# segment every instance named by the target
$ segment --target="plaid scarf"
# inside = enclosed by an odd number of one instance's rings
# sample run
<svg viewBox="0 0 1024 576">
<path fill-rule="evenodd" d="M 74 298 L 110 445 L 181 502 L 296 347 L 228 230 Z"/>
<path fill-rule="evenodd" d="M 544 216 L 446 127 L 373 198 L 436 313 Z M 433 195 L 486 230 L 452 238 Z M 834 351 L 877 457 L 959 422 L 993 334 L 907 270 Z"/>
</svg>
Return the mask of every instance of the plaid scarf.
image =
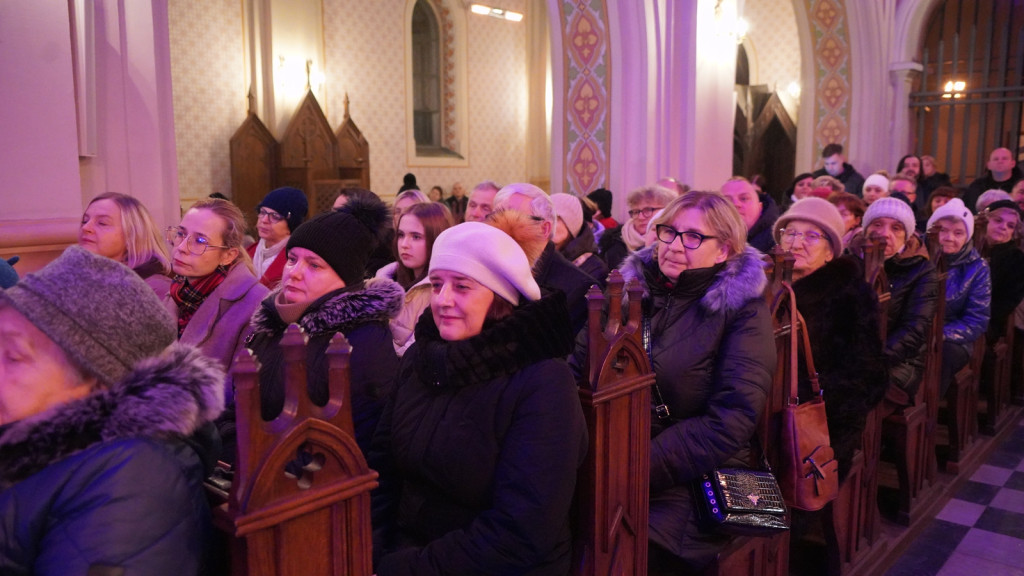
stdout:
<svg viewBox="0 0 1024 576">
<path fill-rule="evenodd" d="M 219 266 L 214 272 L 202 278 L 191 282 L 184 276 L 175 276 L 170 289 L 170 295 L 177 305 L 178 309 L 178 337 L 180 338 L 193 315 L 209 295 L 226 279 L 227 271 Z"/>
</svg>

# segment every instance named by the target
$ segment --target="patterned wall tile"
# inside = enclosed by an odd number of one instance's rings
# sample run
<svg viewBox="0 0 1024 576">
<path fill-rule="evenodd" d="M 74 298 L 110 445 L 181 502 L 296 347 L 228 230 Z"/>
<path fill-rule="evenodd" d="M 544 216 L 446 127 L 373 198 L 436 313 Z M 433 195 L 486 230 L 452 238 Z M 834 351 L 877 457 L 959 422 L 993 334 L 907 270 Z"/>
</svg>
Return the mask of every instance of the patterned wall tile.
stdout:
<svg viewBox="0 0 1024 576">
<path fill-rule="evenodd" d="M 849 34 L 844 0 L 806 0 L 811 29 L 815 58 L 816 97 L 814 120 L 814 158 L 818 158 L 823 147 L 833 142 L 848 146 L 849 132 L 849 102 L 851 91 L 851 82 Z"/>
<path fill-rule="evenodd" d="M 757 82 L 782 91 L 786 90 L 791 82 L 799 82 L 801 75 L 801 56 L 795 12 L 790 0 L 747 0 L 743 6 L 743 16 L 750 26 L 747 36 L 756 53 L 757 65 Z"/>
</svg>

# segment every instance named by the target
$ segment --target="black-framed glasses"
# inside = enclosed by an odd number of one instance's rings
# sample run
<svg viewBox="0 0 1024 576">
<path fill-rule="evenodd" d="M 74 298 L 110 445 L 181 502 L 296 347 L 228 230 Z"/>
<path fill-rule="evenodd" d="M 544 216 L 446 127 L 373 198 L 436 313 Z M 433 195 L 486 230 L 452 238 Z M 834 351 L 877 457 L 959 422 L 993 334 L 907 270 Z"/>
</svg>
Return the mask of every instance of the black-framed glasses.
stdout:
<svg viewBox="0 0 1024 576">
<path fill-rule="evenodd" d="M 196 235 L 191 233 L 187 234 L 180 228 L 176 227 L 168 227 L 165 231 L 165 238 L 171 247 L 176 247 L 185 241 L 186 250 L 190 253 L 197 256 L 204 254 L 208 248 L 228 249 L 228 246 L 224 246 L 212 245 L 206 237 Z"/>
<path fill-rule="evenodd" d="M 646 218 L 650 217 L 658 211 L 664 207 L 644 207 L 646 208 L 629 210 L 628 214 L 631 218 L 635 218 L 640 215 Z"/>
<path fill-rule="evenodd" d="M 666 244 L 672 244 L 678 236 L 681 240 L 683 245 L 686 249 L 695 250 L 699 248 L 706 239 L 716 239 L 716 236 L 706 235 L 692 231 L 678 231 L 668 225 L 661 224 L 656 226 L 656 232 L 658 240 Z"/>
<path fill-rule="evenodd" d="M 802 238 L 805 245 L 811 246 L 816 244 L 823 239 L 823 235 L 817 232 L 813 231 L 800 232 L 792 229 L 778 229 L 779 238 L 779 242 L 785 249 L 793 246 L 798 238 Z"/>
<path fill-rule="evenodd" d="M 283 215 L 275 211 L 264 208 L 260 208 L 257 212 L 257 219 L 263 217 L 267 218 L 271 223 L 276 223 L 290 217 L 290 212 L 285 215 Z"/>
</svg>

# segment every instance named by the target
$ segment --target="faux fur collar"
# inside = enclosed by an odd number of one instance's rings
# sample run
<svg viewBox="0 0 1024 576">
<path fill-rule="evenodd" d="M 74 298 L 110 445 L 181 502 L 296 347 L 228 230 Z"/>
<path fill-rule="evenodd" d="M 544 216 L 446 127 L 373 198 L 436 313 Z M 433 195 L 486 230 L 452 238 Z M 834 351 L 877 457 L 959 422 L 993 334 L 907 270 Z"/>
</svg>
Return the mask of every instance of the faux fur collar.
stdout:
<svg viewBox="0 0 1024 576">
<path fill-rule="evenodd" d="M 416 341 L 411 350 L 416 350 L 416 368 L 422 382 L 439 387 L 462 387 L 513 374 L 530 365 L 542 360 L 567 357 L 573 351 L 573 337 L 569 312 L 564 293 L 556 291 L 544 295 L 540 300 L 521 303 L 511 315 L 484 329 L 481 333 L 468 339 L 448 342 L 442 339 L 430 313 L 423 314 L 415 328 Z"/>
<path fill-rule="evenodd" d="M 365 281 L 360 287 L 356 286 L 327 294 L 311 304 L 297 323 L 308 334 L 314 335 L 337 332 L 344 332 L 356 326 L 376 321 L 386 322 L 397 315 L 402 308 L 405 292 L 396 282 L 385 278 L 376 278 Z M 270 294 L 261 304 L 251 319 L 251 324 L 256 334 L 276 334 L 281 332 L 287 327 L 277 314 L 273 303 L 279 290 Z"/>
<path fill-rule="evenodd" d="M 724 267 L 700 301 L 701 307 L 706 311 L 712 313 L 735 311 L 743 307 L 750 300 L 761 297 L 767 284 L 764 264 L 761 253 L 748 245 L 742 253 L 727 260 Z M 644 268 L 658 266 L 654 260 L 654 245 L 632 253 L 620 267 L 620 271 L 627 282 L 632 279 L 637 279 L 643 288 L 645 299 L 651 295 L 645 280 Z"/>
<path fill-rule="evenodd" d="M 140 361 L 125 378 L 111 387 L 0 428 L 0 487 L 6 487 L 38 472 L 52 463 L 97 444 L 114 440 L 140 437 L 151 438 L 186 437 L 205 424 L 214 420 L 224 409 L 224 373 L 219 364 L 191 346 L 175 343 L 160 355 Z"/>
</svg>

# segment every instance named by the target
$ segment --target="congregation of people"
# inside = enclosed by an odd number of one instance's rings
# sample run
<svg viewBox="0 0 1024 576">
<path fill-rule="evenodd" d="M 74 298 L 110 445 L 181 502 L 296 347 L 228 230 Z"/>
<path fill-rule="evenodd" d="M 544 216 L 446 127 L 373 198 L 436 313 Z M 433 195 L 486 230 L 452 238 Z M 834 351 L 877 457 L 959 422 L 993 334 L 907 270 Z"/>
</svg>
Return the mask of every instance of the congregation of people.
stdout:
<svg viewBox="0 0 1024 576">
<path fill-rule="evenodd" d="M 823 149 L 821 170 L 798 175 L 787 190 L 773 196 L 758 177 L 733 176 L 714 191 L 698 191 L 668 178 L 626 193 L 623 222 L 614 218 L 614 192 L 601 187 L 585 196 L 548 192 L 526 183 L 436 186 L 425 194 L 410 173 L 390 205 L 368 189 L 343 189 L 330 211 L 313 215 L 302 189 L 271 189 L 249 216 L 225 198 L 202 198 L 170 228 L 160 229 L 138 199 L 110 192 L 92 199 L 82 216 L 78 241 L 52 263 L 19 279 L 15 259 L 0 261 L 0 512 L 0 574 L 200 574 L 210 556 L 213 530 L 202 484 L 217 462 L 233 463 L 239 440 L 232 370 L 237 359 L 250 353 L 258 362 L 261 417 L 270 422 L 285 409 L 283 335 L 295 323 L 306 336 L 307 395 L 319 407 L 329 402 L 327 348 L 336 333 L 350 342 L 349 381 L 355 441 L 381 480 L 372 497 L 374 570 L 378 574 L 568 574 L 572 557 L 571 511 L 577 475 L 591 444 L 577 392 L 587 361 L 588 289 L 604 286 L 613 269 L 640 285 L 644 345 L 655 380 L 651 389 L 649 574 L 698 574 L 730 541 L 699 522 L 691 485 L 712 468 L 748 465 L 758 457 L 754 439 L 777 367 L 772 314 L 765 298 L 767 254 L 780 250 L 793 255 L 793 292 L 806 325 L 826 404 L 829 433 L 842 480 L 849 471 L 870 411 L 894 412 L 913 405 L 923 377 L 926 344 L 940 295 L 937 252 L 946 271 L 940 394 L 970 360 L 976 340 L 996 340 L 1011 326 L 1024 331 L 1024 176 L 1007 148 L 992 150 L 984 174 L 965 187 L 956 188 L 932 156 L 905 155 L 892 171 L 861 175 L 834 143 Z M 885 315 L 865 274 L 865 249 L 882 240 L 890 295 Z M 811 394 L 805 377 L 800 396 Z"/>
</svg>

